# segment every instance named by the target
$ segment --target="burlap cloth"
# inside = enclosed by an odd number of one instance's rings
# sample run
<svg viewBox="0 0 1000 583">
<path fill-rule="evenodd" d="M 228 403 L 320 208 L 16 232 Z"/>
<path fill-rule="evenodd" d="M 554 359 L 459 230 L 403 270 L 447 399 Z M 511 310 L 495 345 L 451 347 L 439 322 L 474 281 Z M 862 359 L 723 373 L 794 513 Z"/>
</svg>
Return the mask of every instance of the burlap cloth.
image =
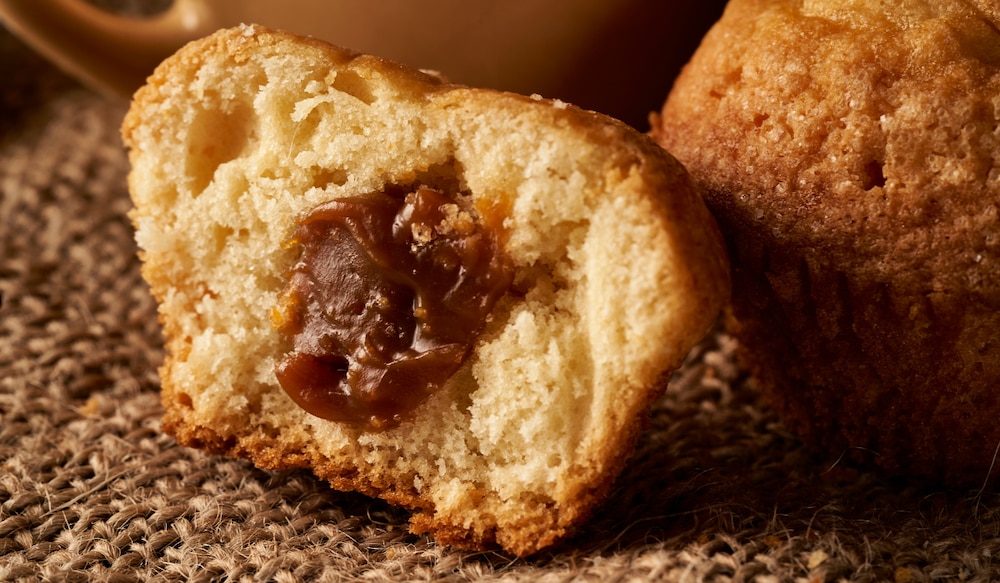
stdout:
<svg viewBox="0 0 1000 583">
<path fill-rule="evenodd" d="M 394 581 L 398 580 L 609 581 L 872 581 L 989 580 L 1000 575 L 994 557 L 1000 560 L 1000 497 L 993 491 L 948 491 L 891 480 L 809 452 L 784 430 L 733 361 L 733 341 L 718 333 L 697 348 L 652 412 L 650 427 L 609 499 L 576 535 L 558 548 L 530 560 L 448 549 L 407 532 L 406 512 L 360 495 L 335 492 L 305 472 L 273 473 L 180 447 L 160 432 L 157 372 L 163 349 L 153 303 L 141 278 L 127 212 L 126 158 L 116 132 L 125 108 L 75 86 L 5 33 L 0 33 L 0 512 L 0 580 L 211 581 Z"/>
</svg>

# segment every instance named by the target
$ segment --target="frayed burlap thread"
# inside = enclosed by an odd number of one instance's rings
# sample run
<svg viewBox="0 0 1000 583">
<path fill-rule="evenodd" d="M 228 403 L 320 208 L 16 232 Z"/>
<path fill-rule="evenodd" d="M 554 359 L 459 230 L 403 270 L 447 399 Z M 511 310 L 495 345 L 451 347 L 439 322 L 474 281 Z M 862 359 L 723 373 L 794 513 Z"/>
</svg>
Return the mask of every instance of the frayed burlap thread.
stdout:
<svg viewBox="0 0 1000 583">
<path fill-rule="evenodd" d="M 5 100 L 0 153 L 0 581 L 551 581 L 988 581 L 1000 577 L 1000 497 L 993 491 L 950 492 L 877 475 L 810 452 L 783 429 L 734 360 L 735 341 L 717 332 L 695 350 L 650 414 L 649 426 L 610 497 L 572 539 L 541 556 L 525 560 L 494 553 L 475 553 L 443 548 L 407 530 L 407 512 L 359 495 L 334 491 L 305 472 L 263 472 L 242 461 L 219 458 L 178 446 L 161 432 L 156 367 L 163 357 L 154 304 L 139 274 L 125 182 L 127 162 L 116 132 L 125 108 L 60 82 L 2 89 L 21 92 L 22 98 Z"/>
</svg>

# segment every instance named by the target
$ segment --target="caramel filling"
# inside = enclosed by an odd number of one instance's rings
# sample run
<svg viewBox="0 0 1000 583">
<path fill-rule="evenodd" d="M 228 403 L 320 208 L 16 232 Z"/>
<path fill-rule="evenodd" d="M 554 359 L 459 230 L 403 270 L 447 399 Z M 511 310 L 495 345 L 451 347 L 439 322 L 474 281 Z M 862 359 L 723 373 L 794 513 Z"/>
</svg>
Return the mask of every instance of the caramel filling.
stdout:
<svg viewBox="0 0 1000 583">
<path fill-rule="evenodd" d="M 318 417 L 371 429 L 383 429 L 397 425 L 459 369 L 483 329 L 497 300 L 504 295 L 512 280 L 512 269 L 502 250 L 502 214 L 495 207 L 479 210 L 466 209 L 440 191 L 425 186 L 408 193 L 395 186 L 384 192 L 334 200 L 317 207 L 300 221 L 291 240 L 301 251 L 272 317 L 275 327 L 293 346 L 275 367 L 279 384 L 300 407 Z"/>
</svg>

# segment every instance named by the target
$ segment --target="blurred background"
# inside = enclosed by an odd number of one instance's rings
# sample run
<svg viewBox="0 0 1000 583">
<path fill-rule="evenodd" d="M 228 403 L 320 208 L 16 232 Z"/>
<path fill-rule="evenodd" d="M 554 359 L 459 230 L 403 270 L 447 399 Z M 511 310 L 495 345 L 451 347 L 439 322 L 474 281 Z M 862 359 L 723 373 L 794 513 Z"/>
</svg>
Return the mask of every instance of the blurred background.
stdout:
<svg viewBox="0 0 1000 583">
<path fill-rule="evenodd" d="M 322 1 L 306 0 L 224 0 L 213 4 L 220 23 L 248 20 L 302 34 L 312 34 L 345 47 L 394 59 L 413 67 L 435 69 L 455 82 L 557 98 L 616 117 L 642 131 L 648 130 L 648 114 L 660 108 L 678 72 L 695 49 L 706 30 L 720 17 L 725 0 L 518 0 L 477 3 L 438 0 L 414 3 L 407 0 L 390 0 L 374 3 L 361 0 Z M 172 0 L 85 0 L 90 4 L 112 13 L 136 17 L 151 17 L 171 9 Z M 25 56 L 13 60 L 8 52 L 0 66 L 5 85 L 28 77 L 33 59 Z M 100 60 L 109 62 L 114 53 Z"/>
<path fill-rule="evenodd" d="M 721 15 L 725 5 L 725 0 L 631 0 L 605 22 L 600 32 L 578 56 L 559 81 L 553 95 L 582 107 L 609 114 L 644 132 L 648 130 L 648 114 L 653 111 L 659 111 L 677 75 L 699 44 L 702 37 Z"/>
</svg>

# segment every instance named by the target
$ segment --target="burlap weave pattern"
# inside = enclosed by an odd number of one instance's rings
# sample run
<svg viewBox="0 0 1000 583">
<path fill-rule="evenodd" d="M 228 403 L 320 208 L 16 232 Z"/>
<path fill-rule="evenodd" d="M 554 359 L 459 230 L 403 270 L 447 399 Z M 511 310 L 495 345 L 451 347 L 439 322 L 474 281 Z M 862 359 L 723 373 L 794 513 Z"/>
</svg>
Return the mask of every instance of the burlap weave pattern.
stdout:
<svg viewBox="0 0 1000 583">
<path fill-rule="evenodd" d="M 0 581 L 348 581 L 445 580 L 468 581 L 887 581 L 989 580 L 1000 577 L 1000 497 L 994 492 L 952 492 L 896 481 L 813 455 L 785 432 L 734 362 L 732 340 L 717 334 L 695 350 L 651 415 L 650 426 L 610 498 L 572 540 L 539 557 L 520 561 L 498 553 L 473 553 L 442 548 L 406 530 L 406 512 L 363 496 L 335 492 L 303 472 L 273 473 L 180 447 L 160 433 L 156 367 L 163 354 L 154 305 L 142 280 L 127 214 L 126 159 L 116 132 L 125 108 L 75 87 L 0 32 L 0 372 Z"/>
</svg>

